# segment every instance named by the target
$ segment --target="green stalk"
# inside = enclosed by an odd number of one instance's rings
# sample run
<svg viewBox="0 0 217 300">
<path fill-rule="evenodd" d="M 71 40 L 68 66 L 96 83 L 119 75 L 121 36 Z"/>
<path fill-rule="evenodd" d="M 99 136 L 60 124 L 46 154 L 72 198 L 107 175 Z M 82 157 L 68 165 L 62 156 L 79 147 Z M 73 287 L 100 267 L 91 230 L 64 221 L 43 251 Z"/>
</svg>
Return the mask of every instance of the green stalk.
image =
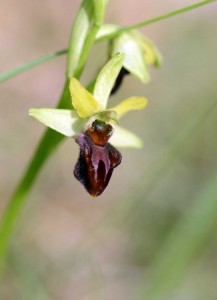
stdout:
<svg viewBox="0 0 217 300">
<path fill-rule="evenodd" d="M 32 187 L 39 172 L 45 162 L 59 145 L 64 138 L 64 136 L 50 129 L 47 129 L 40 142 L 35 153 L 34 153 L 29 165 L 26 170 L 23 176 L 10 200 L 0 224 L 0 272 L 2 269 L 4 260 L 8 245 L 8 243 L 17 219 L 26 201 L 27 195 Z M 69 58 L 67 66 L 67 70 L 66 77 L 67 78 L 69 74 L 78 78 L 82 74 L 83 66 L 81 70 L 81 68 L 85 63 L 92 46 L 94 43 L 97 32 L 96 27 L 92 26 L 89 31 L 86 41 L 83 46 L 80 57 L 82 57 L 78 64 L 79 69 L 71 71 L 70 66 L 71 62 L 70 58 L 73 57 L 73 53 L 74 49 L 69 46 L 69 50 L 68 52 Z M 69 101 L 70 97 L 69 88 L 69 79 L 66 80 L 61 97 L 57 106 L 59 108 L 71 108 L 71 101 Z M 90 2 L 85 0 L 82 4 L 81 9 L 83 9 L 84 2 Z"/>
<path fill-rule="evenodd" d="M 38 174 L 41 168 L 47 159 L 54 151 L 60 143 L 63 140 L 64 136 L 50 129 L 47 129 L 44 134 L 29 164 L 14 193 L 11 198 L 0 225 L 0 269 L 1 271 L 3 261 L 7 250 L 8 242 L 17 218 L 18 217 L 25 202 L 28 193 L 33 185 Z M 68 85 L 66 81 L 60 101 L 58 106 L 61 108 L 67 108 L 66 102 L 67 104 L 69 97 Z"/>
<path fill-rule="evenodd" d="M 140 28 L 155 23 L 159 21 L 164 20 L 177 15 L 193 10 L 216 1 L 217 0 L 206 0 L 208 1 L 203 1 L 183 8 L 151 19 L 143 22 L 141 22 L 131 26 L 122 28 L 117 30 L 117 31 L 107 35 L 98 41 L 108 40 L 122 33 L 127 32 L 131 30 Z M 62 49 L 64 50 L 57 51 L 51 54 L 47 55 L 18 67 L 8 71 L 1 74 L 0 75 L 0 82 L 6 81 L 7 80 L 15 76 L 28 70 L 52 59 L 54 59 L 62 55 L 63 55 L 67 54 L 68 50 L 69 49 Z"/>
</svg>

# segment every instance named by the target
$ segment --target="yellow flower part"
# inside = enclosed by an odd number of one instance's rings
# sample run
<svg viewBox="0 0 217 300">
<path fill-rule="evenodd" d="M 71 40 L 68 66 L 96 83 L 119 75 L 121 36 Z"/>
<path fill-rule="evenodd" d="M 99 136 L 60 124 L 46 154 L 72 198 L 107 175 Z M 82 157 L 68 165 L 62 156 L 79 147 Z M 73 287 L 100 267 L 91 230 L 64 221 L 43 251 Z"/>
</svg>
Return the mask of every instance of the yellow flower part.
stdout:
<svg viewBox="0 0 217 300">
<path fill-rule="evenodd" d="M 72 78 L 70 82 L 70 87 L 69 85 L 70 92 L 72 99 L 72 103 L 80 118 L 87 118 L 99 111 L 99 106 L 98 102 L 93 96 L 93 95 L 88 92 L 80 83 L 76 78 Z"/>
<path fill-rule="evenodd" d="M 29 110 L 29 115 L 50 128 L 68 137 L 76 138 L 81 132 L 85 132 L 90 125 L 96 120 L 102 121 L 107 124 L 111 124 L 114 128 L 114 133 L 110 141 L 113 146 L 141 148 L 143 143 L 139 137 L 133 133 L 119 126 L 119 119 L 128 112 L 134 110 L 141 110 L 145 108 L 147 104 L 147 99 L 143 97 L 131 97 L 124 100 L 114 107 L 112 108 L 107 108 L 107 101 L 120 71 L 124 64 L 124 54 L 118 53 L 107 62 L 100 72 L 96 80 L 94 88 L 93 95 L 85 88 L 82 85 L 76 78 L 71 78 L 69 86 L 73 108 L 69 109 L 39 108 L 33 108 Z"/>
<path fill-rule="evenodd" d="M 120 118 L 128 112 L 134 110 L 141 110 L 145 108 L 148 102 L 146 98 L 142 97 L 131 97 L 124 100 L 116 106 L 112 108 L 111 109 L 111 110 L 116 111 L 119 117 Z"/>
</svg>

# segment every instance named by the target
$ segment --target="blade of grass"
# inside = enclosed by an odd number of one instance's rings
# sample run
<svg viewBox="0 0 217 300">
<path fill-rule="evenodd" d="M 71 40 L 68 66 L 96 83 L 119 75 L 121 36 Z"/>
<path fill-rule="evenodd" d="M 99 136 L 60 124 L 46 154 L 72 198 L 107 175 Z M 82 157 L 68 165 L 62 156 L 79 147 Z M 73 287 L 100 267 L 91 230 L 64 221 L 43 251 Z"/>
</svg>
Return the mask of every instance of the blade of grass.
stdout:
<svg viewBox="0 0 217 300">
<path fill-rule="evenodd" d="M 159 253 L 153 265 L 153 271 L 150 277 L 151 282 L 148 289 L 141 288 L 136 299 L 162 300 L 167 299 L 171 296 L 182 281 L 188 275 L 191 265 L 197 257 L 201 254 L 211 237 L 216 234 L 217 216 L 217 171 L 210 180 L 207 180 L 207 186 L 200 192 L 198 192 L 198 196 L 189 207 L 186 211 L 186 213 L 172 230 Z"/>
<path fill-rule="evenodd" d="M 6 81 L 7 80 L 30 69 L 35 67 L 48 61 L 54 59 L 67 53 L 67 49 L 62 49 L 64 50 L 57 51 L 53 53 L 43 56 L 37 59 L 31 61 L 27 63 L 12 69 L 1 74 L 0 75 L 0 82 Z"/>
<path fill-rule="evenodd" d="M 100 42 L 100 41 L 112 39 L 113 37 L 117 36 L 122 33 L 132 30 L 147 26 L 149 25 L 172 17 L 198 8 L 216 1 L 217 0 L 206 0 L 208 1 L 203 1 L 171 12 L 151 19 L 143 22 L 141 22 L 131 26 L 118 29 L 114 32 L 103 37 L 98 40 L 96 40 L 96 42 Z M 18 67 L 8 71 L 1 74 L 0 75 L 0 82 L 6 81 L 7 80 L 19 74 L 50 60 L 59 57 L 59 56 L 67 54 L 67 49 L 62 49 L 64 50 L 57 51 L 51 54 L 42 57 Z"/>
<path fill-rule="evenodd" d="M 189 6 L 184 7 L 180 9 L 162 15 L 143 22 L 141 22 L 131 26 L 122 28 L 123 29 L 118 30 L 117 34 L 128 31 L 136 29 L 161 21 L 178 15 L 195 9 L 206 5 L 216 1 L 217 0 L 204 0 L 206 1 L 202 1 Z"/>
</svg>

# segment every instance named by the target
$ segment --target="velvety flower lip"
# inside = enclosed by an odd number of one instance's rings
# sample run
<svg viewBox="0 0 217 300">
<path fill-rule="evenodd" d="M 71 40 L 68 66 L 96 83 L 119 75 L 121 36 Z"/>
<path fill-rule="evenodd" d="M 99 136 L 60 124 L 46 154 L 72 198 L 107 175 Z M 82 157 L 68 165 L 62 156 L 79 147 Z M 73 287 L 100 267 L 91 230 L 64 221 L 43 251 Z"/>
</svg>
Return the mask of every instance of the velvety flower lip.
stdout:
<svg viewBox="0 0 217 300">
<path fill-rule="evenodd" d="M 108 100 L 117 78 L 123 66 L 124 58 L 124 54 L 119 53 L 113 56 L 102 69 L 97 78 L 92 95 L 76 78 L 71 78 L 69 86 L 72 102 L 72 109 L 33 108 L 29 110 L 29 114 L 40 122 L 53 129 L 69 137 L 73 137 L 80 148 L 80 152 L 78 160 L 74 169 L 74 175 L 84 186 L 91 195 L 96 197 L 104 191 L 108 184 L 112 175 L 113 171 L 121 162 L 122 157 L 120 153 L 114 146 L 140 148 L 142 145 L 142 140 L 133 133 L 123 128 L 118 125 L 120 118 L 132 110 L 140 110 L 145 108 L 147 104 L 147 99 L 143 97 L 131 97 L 124 100 L 117 105 L 111 108 L 107 108 Z"/>
<path fill-rule="evenodd" d="M 79 157 L 74 169 L 74 176 L 83 184 L 86 189 L 91 195 L 95 197 L 100 195 L 104 191 L 107 186 L 109 182 L 114 169 L 118 166 L 121 162 L 122 157 L 119 151 L 106 141 L 111 137 L 111 126 L 105 123 L 100 125 L 103 126 L 101 130 L 93 129 L 95 139 L 100 141 L 100 144 L 96 144 L 93 140 L 93 135 L 89 136 L 89 129 L 84 133 L 78 135 L 75 140 L 80 146 L 80 152 Z M 94 128 L 97 120 L 93 122 L 92 128 Z M 105 142 L 101 143 L 102 139 Z"/>
</svg>

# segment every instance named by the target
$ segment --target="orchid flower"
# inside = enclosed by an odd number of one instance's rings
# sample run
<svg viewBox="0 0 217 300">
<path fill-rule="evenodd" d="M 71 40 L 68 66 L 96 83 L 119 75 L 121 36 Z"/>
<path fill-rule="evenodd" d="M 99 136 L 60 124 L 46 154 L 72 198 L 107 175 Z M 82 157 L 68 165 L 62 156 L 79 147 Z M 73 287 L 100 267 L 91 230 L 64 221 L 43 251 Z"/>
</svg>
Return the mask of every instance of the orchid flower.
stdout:
<svg viewBox="0 0 217 300">
<path fill-rule="evenodd" d="M 124 54 L 118 53 L 111 58 L 102 69 L 97 78 L 92 95 L 87 89 L 86 90 L 76 78 L 71 78 L 69 86 L 72 102 L 72 109 L 35 108 L 29 109 L 29 115 L 33 117 L 40 122 L 66 136 L 74 138 L 80 147 L 80 154 L 74 170 L 74 175 L 84 186 L 89 193 L 93 196 L 97 196 L 101 194 L 108 184 L 113 171 L 121 162 L 121 153 L 113 146 L 122 147 L 127 147 L 142 148 L 142 140 L 133 133 L 119 126 L 119 120 L 128 112 L 132 110 L 140 110 L 145 108 L 147 104 L 147 99 L 143 97 L 131 97 L 124 100 L 117 105 L 111 108 L 107 108 L 108 99 L 117 78 L 123 66 L 124 60 Z"/>
</svg>

